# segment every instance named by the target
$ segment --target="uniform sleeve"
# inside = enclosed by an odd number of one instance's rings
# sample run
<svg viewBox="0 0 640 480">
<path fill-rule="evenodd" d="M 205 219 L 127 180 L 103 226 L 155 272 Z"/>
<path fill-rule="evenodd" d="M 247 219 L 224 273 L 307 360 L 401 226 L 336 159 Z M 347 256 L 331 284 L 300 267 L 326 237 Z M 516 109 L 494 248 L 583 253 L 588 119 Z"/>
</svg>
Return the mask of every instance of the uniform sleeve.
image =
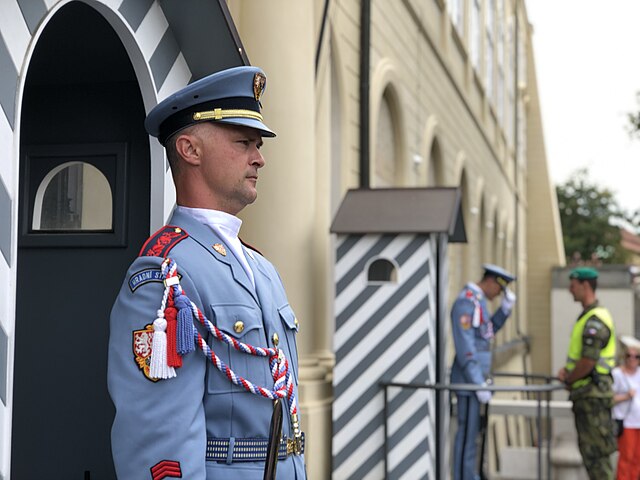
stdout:
<svg viewBox="0 0 640 480">
<path fill-rule="evenodd" d="M 597 361 L 599 360 L 601 350 L 608 344 L 611 333 L 608 327 L 597 316 L 593 315 L 586 322 L 583 330 L 582 345 L 582 357 Z"/>
<path fill-rule="evenodd" d="M 493 324 L 494 333 L 498 331 L 505 325 L 506 321 L 510 314 L 505 314 L 502 308 L 498 308 L 491 317 L 491 321 Z"/>
<path fill-rule="evenodd" d="M 162 258 L 140 257 L 130 268 L 111 312 L 108 369 L 108 388 L 116 409 L 116 414 L 112 430 L 112 452 L 118 480 L 162 478 L 163 472 L 179 478 L 205 478 L 206 430 L 203 403 L 206 369 L 205 359 L 198 350 L 183 357 L 183 366 L 176 369 L 177 377 L 169 379 L 153 381 L 147 377 L 150 348 L 150 328 L 160 308 L 164 287 L 159 276 Z M 196 291 L 186 272 L 180 271 L 182 285 L 185 292 L 196 305 L 201 304 L 195 296 Z"/>
<path fill-rule="evenodd" d="M 470 299 L 464 298 L 459 298 L 454 303 L 451 314 L 452 322 L 452 333 L 454 342 L 456 361 L 461 367 L 467 383 L 481 384 L 484 382 L 484 378 L 474 342 L 475 330 L 472 326 L 475 304 Z"/>
</svg>

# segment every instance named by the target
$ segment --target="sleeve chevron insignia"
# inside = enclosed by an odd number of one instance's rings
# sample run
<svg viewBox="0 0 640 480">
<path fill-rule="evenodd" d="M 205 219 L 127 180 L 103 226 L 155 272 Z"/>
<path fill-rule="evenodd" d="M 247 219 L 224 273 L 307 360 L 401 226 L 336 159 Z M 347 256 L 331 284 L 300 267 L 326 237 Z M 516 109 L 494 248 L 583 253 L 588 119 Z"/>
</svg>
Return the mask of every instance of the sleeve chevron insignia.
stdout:
<svg viewBox="0 0 640 480">
<path fill-rule="evenodd" d="M 152 480 L 161 480 L 167 478 L 182 478 L 180 463 L 176 461 L 168 460 L 163 460 L 154 465 L 151 469 Z"/>
</svg>

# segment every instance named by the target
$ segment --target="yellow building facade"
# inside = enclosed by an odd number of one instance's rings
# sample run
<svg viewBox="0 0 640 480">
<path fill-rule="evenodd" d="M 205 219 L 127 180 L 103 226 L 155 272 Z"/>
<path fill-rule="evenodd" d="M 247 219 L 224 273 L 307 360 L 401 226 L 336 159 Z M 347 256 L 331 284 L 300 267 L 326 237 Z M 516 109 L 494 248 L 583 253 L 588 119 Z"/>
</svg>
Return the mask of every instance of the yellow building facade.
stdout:
<svg viewBox="0 0 640 480">
<path fill-rule="evenodd" d="M 562 239 L 554 192 L 546 162 L 531 37 L 533 29 L 528 21 L 525 2 L 510 0 L 393 0 L 334 0 L 309 2 L 271 1 L 266 9 L 250 0 L 228 0 L 229 8 L 252 64 L 261 66 L 269 75 L 264 114 L 279 136 L 264 147 L 267 164 L 261 177 L 259 200 L 243 214 L 245 235 L 277 264 L 302 323 L 300 339 L 302 410 L 309 440 L 307 460 L 311 478 L 330 478 L 331 459 L 332 306 L 332 238 L 328 228 L 344 194 L 349 188 L 460 186 L 468 243 L 449 246 L 449 298 L 453 298 L 466 281 L 480 279 L 482 263 L 497 263 L 517 274 L 518 303 L 514 317 L 497 336 L 495 370 L 549 373 L 549 300 L 551 267 L 564 264 Z"/>
</svg>

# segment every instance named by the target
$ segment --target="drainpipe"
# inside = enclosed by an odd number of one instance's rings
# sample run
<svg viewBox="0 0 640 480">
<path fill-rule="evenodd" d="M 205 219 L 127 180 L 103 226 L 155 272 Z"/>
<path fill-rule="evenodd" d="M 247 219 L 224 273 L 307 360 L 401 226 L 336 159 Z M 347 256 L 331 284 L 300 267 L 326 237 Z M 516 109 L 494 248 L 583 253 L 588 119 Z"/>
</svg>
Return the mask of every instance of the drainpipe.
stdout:
<svg viewBox="0 0 640 480">
<path fill-rule="evenodd" d="M 370 116 L 370 107 L 369 103 L 370 93 L 370 44 L 371 4 L 371 0 L 361 0 L 361 19 L 360 54 L 360 188 L 367 190 L 370 186 L 370 124 L 369 120 Z"/>
<path fill-rule="evenodd" d="M 518 188 L 519 130 L 519 123 L 518 119 L 519 107 L 519 48 L 520 44 L 519 37 L 519 6 L 520 0 L 515 0 L 515 23 L 514 27 L 515 35 L 515 54 L 514 93 L 515 97 L 514 108 L 514 183 L 515 221 L 516 225 L 515 234 L 515 241 L 516 253 L 519 243 L 519 207 Z M 525 351 L 522 357 L 522 368 L 526 384 L 530 383 L 527 376 L 528 372 L 527 362 L 527 358 L 530 353 L 530 343 L 529 336 L 524 333 L 521 326 L 520 303 L 516 302 L 515 308 L 516 320 L 516 335 L 518 340 L 524 343 L 525 347 Z M 529 426 L 529 439 L 532 445 L 534 441 L 534 430 L 533 419 L 530 419 Z M 519 259 L 516 257 L 515 273 L 517 277 L 520 277 Z M 526 398 L 532 398 L 528 393 Z"/>
<path fill-rule="evenodd" d="M 326 26 L 328 16 L 328 12 L 330 0 L 325 0 L 320 31 L 319 34 L 318 43 L 316 51 L 315 62 L 315 71 L 317 76 L 320 57 L 324 34 Z"/>
<path fill-rule="evenodd" d="M 519 238 L 519 214 L 518 181 L 519 133 L 519 124 L 518 120 L 519 106 L 519 48 L 520 44 L 519 39 L 519 0 L 515 1 L 515 23 L 514 27 L 515 31 L 515 52 L 514 93 L 515 97 L 514 106 L 514 185 L 515 221 L 515 251 L 518 252 Z M 529 350 L 529 344 L 527 336 L 522 331 L 520 320 L 520 304 L 516 302 L 516 333 L 518 338 L 526 343 L 527 354 Z M 519 260 L 516 255 L 515 273 L 519 278 Z M 523 370 L 526 374 L 526 362 Z"/>
</svg>

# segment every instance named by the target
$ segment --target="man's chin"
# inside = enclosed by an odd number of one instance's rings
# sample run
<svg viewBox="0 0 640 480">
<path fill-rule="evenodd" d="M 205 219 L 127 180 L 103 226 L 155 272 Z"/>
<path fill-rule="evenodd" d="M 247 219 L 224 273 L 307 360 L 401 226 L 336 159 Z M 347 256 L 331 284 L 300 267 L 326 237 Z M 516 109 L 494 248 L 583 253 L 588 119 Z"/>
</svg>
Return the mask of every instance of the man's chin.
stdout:
<svg viewBox="0 0 640 480">
<path fill-rule="evenodd" d="M 245 199 L 246 205 L 249 205 L 254 203 L 257 199 L 258 195 L 257 196 L 257 191 L 255 191 L 251 194 L 248 194 Z"/>
</svg>

